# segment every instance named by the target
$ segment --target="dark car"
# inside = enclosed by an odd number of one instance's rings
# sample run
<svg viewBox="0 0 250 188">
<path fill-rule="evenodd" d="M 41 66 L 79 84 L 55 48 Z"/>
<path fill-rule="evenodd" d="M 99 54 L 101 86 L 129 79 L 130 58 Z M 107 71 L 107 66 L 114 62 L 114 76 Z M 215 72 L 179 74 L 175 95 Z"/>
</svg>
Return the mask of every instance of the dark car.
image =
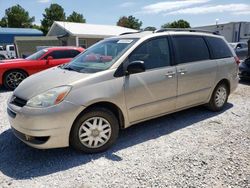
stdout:
<svg viewBox="0 0 250 188">
<path fill-rule="evenodd" d="M 238 42 L 236 43 L 229 43 L 230 45 L 234 50 L 236 54 L 240 60 L 243 60 L 247 57 L 248 53 L 248 46 L 247 42 Z"/>
<path fill-rule="evenodd" d="M 239 70 L 239 75 L 240 79 L 246 79 L 250 80 L 250 57 L 248 57 L 248 58 L 244 60 L 244 61 L 240 63 Z"/>
</svg>

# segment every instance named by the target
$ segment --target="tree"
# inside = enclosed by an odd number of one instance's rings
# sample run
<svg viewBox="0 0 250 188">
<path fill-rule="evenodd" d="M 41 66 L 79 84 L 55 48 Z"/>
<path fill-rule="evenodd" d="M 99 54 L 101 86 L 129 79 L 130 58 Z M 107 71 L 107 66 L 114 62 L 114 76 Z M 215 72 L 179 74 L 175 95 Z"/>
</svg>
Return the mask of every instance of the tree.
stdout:
<svg viewBox="0 0 250 188">
<path fill-rule="evenodd" d="M 84 18 L 82 14 L 76 13 L 78 12 L 73 11 L 72 14 L 67 17 L 67 21 L 70 22 L 85 23 L 86 23 L 86 19 Z"/>
<path fill-rule="evenodd" d="M 1 19 L 0 24 L 1 27 L 21 28 L 28 28 L 32 27 L 32 23 L 34 22 L 35 18 L 36 17 L 30 17 L 28 11 L 27 11 L 22 7 L 18 4 L 16 5 L 11 7 L 5 10 L 5 16 Z"/>
<path fill-rule="evenodd" d="M 190 28 L 190 26 L 189 22 L 188 22 L 184 20 L 180 19 L 180 20 L 172 22 L 173 23 L 167 23 L 161 26 L 163 28 Z"/>
<path fill-rule="evenodd" d="M 155 27 L 149 26 L 145 28 L 144 27 L 144 31 L 155 31 L 157 29 Z"/>
<path fill-rule="evenodd" d="M 35 24 L 33 25 L 32 26 L 33 29 L 41 30 L 42 32 L 41 27 L 41 26 Z"/>
<path fill-rule="evenodd" d="M 45 9 L 45 13 L 43 13 L 43 20 L 41 20 L 41 28 L 44 34 L 46 35 L 48 31 L 52 25 L 54 21 L 65 21 L 66 18 L 64 10 L 60 5 L 56 4 L 51 4 L 50 7 Z"/>
<path fill-rule="evenodd" d="M 120 17 L 120 18 L 117 23 L 118 26 L 120 26 L 128 28 L 135 29 L 139 30 L 142 25 L 142 22 L 137 19 L 131 15 L 127 17 L 126 16 Z"/>
<path fill-rule="evenodd" d="M 7 27 L 8 26 L 8 22 L 6 17 L 3 17 L 0 21 L 0 27 Z"/>
</svg>

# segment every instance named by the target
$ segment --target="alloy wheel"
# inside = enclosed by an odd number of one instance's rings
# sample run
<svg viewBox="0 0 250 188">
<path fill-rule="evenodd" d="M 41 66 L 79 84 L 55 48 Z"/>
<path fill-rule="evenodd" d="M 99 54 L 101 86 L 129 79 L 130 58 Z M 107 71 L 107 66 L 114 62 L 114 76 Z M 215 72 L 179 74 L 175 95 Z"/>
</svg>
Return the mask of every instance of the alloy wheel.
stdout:
<svg viewBox="0 0 250 188">
<path fill-rule="evenodd" d="M 9 88 L 14 89 L 23 81 L 26 77 L 22 72 L 14 71 L 12 73 L 11 71 L 8 75 L 7 73 L 6 80 L 6 82 Z"/>
</svg>

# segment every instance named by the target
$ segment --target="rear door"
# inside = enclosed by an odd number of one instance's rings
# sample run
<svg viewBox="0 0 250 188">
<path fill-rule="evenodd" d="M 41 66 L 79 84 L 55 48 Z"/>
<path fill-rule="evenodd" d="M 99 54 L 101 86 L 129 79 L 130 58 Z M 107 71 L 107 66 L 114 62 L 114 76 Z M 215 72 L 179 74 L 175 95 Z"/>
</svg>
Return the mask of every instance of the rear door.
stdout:
<svg viewBox="0 0 250 188">
<path fill-rule="evenodd" d="M 128 62 L 137 61 L 144 61 L 146 71 L 141 73 L 133 74 L 125 77 L 125 99 L 130 122 L 133 123 L 147 118 L 156 116 L 167 112 L 174 111 L 176 106 L 177 83 L 176 76 L 176 67 L 171 65 L 171 61 L 170 50 L 168 40 L 165 36 L 160 38 L 156 38 L 146 41 L 131 53 L 128 59 Z"/>
<path fill-rule="evenodd" d="M 210 60 L 210 53 L 207 44 L 205 40 L 202 36 L 192 35 L 176 35 L 172 37 L 173 41 L 173 45 L 175 50 L 175 54 L 177 65 L 177 78 L 178 82 L 177 97 L 177 109 L 183 108 L 197 104 L 202 103 L 208 99 L 211 89 L 214 84 L 216 76 L 217 68 L 217 60 Z"/>
</svg>

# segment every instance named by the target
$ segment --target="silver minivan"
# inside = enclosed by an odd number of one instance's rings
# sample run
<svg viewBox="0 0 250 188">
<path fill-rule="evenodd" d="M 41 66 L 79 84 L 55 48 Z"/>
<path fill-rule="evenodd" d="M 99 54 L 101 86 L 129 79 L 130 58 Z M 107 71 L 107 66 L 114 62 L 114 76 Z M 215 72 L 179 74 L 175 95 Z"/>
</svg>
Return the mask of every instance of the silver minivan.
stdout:
<svg viewBox="0 0 250 188">
<path fill-rule="evenodd" d="M 229 94 L 236 89 L 238 82 L 238 60 L 235 54 L 223 37 L 218 35 L 203 32 L 187 31 L 170 31 L 160 30 L 154 33 L 144 32 L 123 35 L 103 40 L 89 48 L 75 58 L 68 64 L 62 65 L 36 74 L 24 80 L 13 93 L 8 102 L 7 110 L 12 130 L 17 137 L 30 146 L 43 149 L 51 148 L 66 147 L 70 145 L 79 150 L 89 153 L 101 152 L 113 145 L 118 136 L 120 130 L 140 122 L 199 105 L 205 104 L 210 109 L 214 111 L 222 110 L 227 102 Z"/>
</svg>

